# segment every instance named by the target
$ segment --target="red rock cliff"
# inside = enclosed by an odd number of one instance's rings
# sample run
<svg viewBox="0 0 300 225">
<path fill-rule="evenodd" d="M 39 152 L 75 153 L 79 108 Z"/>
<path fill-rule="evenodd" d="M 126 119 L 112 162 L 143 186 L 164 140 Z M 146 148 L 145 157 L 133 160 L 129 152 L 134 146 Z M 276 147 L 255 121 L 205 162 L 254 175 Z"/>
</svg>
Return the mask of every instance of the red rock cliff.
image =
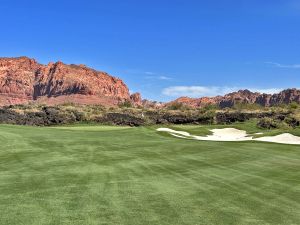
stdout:
<svg viewBox="0 0 300 225">
<path fill-rule="evenodd" d="M 0 58 L 0 105 L 5 105 L 25 103 L 36 100 L 41 102 L 54 104 L 58 103 L 71 102 L 86 104 L 98 104 L 115 105 L 124 100 L 130 100 L 130 96 L 128 88 L 122 80 L 111 76 L 106 73 L 97 71 L 82 65 L 67 65 L 61 62 L 53 63 L 46 65 L 40 64 L 33 59 L 25 57 L 17 58 Z"/>
</svg>

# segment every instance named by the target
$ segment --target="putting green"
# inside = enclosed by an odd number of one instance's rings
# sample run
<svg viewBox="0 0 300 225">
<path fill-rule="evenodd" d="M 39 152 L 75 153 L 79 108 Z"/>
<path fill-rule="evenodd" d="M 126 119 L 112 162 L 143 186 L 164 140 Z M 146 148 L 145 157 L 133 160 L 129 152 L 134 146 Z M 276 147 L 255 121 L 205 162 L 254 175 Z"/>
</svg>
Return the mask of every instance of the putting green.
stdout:
<svg viewBox="0 0 300 225">
<path fill-rule="evenodd" d="M 7 225 L 21 224 L 25 225 L 62 224 L 78 225 L 101 224 L 126 224 L 131 225 L 158 224 L 183 225 L 210 224 L 223 225 L 234 224 L 239 225 L 262 224 L 300 224 L 300 146 L 267 143 L 245 142 L 214 142 L 179 139 L 155 131 L 156 127 L 125 128 L 96 126 L 74 126 L 49 128 L 0 125 L 0 224 Z M 208 132 L 207 127 L 187 126 L 180 126 L 181 130 L 193 131 L 200 134 Z M 244 125 L 244 130 L 249 126 L 250 131 L 257 132 L 251 125 Z"/>
</svg>

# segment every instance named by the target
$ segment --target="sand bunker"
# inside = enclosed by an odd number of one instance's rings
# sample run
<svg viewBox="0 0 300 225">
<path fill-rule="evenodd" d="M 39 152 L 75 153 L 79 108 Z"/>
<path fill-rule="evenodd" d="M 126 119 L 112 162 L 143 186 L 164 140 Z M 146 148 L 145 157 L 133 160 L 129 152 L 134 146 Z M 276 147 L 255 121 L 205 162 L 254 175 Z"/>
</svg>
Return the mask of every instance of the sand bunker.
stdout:
<svg viewBox="0 0 300 225">
<path fill-rule="evenodd" d="M 300 137 L 292 135 L 293 134 L 285 133 L 280 135 L 274 136 L 257 138 L 253 138 L 253 136 L 249 136 L 246 132 L 247 131 L 240 130 L 233 128 L 215 129 L 209 130 L 213 133 L 212 135 L 202 136 L 191 135 L 190 133 L 183 131 L 178 131 L 167 128 L 158 128 L 157 131 L 164 132 L 166 132 L 176 137 L 183 138 L 199 140 L 216 141 L 247 141 L 252 140 L 257 141 L 270 142 L 286 144 L 296 144 L 300 145 Z"/>
<path fill-rule="evenodd" d="M 300 144 L 300 137 L 292 135 L 293 134 L 286 133 L 285 133 L 275 136 L 271 136 L 258 138 L 254 139 L 258 141 L 271 142 L 287 144 Z"/>
<path fill-rule="evenodd" d="M 199 140 L 219 141 L 245 141 L 254 139 L 252 137 L 248 137 L 246 131 L 244 131 L 233 128 L 215 129 L 214 129 L 210 131 L 214 134 L 205 136 L 200 136 L 192 135 L 187 132 L 182 131 L 178 131 L 167 128 L 158 128 L 157 131 L 161 131 L 170 133 L 173 136 L 177 137 L 194 139 Z"/>
</svg>

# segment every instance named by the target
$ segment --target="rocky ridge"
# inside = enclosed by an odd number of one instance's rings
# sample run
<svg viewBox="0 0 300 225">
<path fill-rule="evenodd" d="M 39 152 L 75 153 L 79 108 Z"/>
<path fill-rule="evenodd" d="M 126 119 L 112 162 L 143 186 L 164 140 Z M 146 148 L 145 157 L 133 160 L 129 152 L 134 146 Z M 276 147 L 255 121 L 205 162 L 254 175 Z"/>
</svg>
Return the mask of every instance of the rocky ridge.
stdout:
<svg viewBox="0 0 300 225">
<path fill-rule="evenodd" d="M 35 60 L 25 57 L 17 58 L 0 58 L 0 105 L 4 105 L 25 104 L 34 101 L 47 104 L 60 104 L 68 102 L 84 104 L 93 104 L 116 105 L 123 101 L 129 100 L 134 104 L 141 104 L 141 98 L 137 92 L 131 96 L 127 86 L 121 79 L 111 76 L 107 73 L 94 70 L 84 65 L 68 65 L 61 62 L 51 63 L 47 65 L 42 65 Z"/>
<path fill-rule="evenodd" d="M 248 90 L 240 90 L 236 92 L 230 93 L 223 96 L 195 98 L 183 97 L 176 99 L 176 100 L 166 104 L 166 106 L 176 103 L 180 103 L 187 106 L 194 108 L 201 107 L 199 108 L 209 105 L 216 105 L 222 108 L 228 108 L 232 107 L 237 104 L 256 104 L 264 107 L 275 106 L 283 104 L 289 104 L 293 102 L 300 104 L 300 90 L 293 88 L 295 89 L 288 89 L 284 90 L 279 93 L 275 94 L 263 94 L 256 92 L 252 92 Z"/>
<path fill-rule="evenodd" d="M 68 65 L 61 62 L 51 63 L 47 65 L 40 64 L 36 60 L 25 57 L 19 57 L 17 58 L 0 58 L 0 106 L 22 104 L 26 104 L 30 102 L 36 102 L 48 105 L 57 105 L 67 103 L 85 104 L 87 105 L 100 104 L 106 106 L 117 106 L 123 102 L 130 102 L 135 106 L 143 106 L 146 108 L 162 108 L 167 107 L 175 103 L 179 103 L 194 108 L 200 108 L 209 105 L 216 105 L 222 108 L 230 108 L 237 104 L 256 104 L 264 107 L 273 106 L 295 102 L 300 104 L 300 90 L 294 89 L 288 89 L 276 94 L 263 94 L 246 90 L 242 90 L 227 94 L 223 96 L 195 98 L 183 97 L 179 98 L 174 101 L 164 104 L 147 100 L 143 100 L 139 93 L 130 94 L 127 85 L 120 79 L 112 76 L 104 72 L 94 70 L 84 65 L 76 65 L 74 64 Z"/>
</svg>

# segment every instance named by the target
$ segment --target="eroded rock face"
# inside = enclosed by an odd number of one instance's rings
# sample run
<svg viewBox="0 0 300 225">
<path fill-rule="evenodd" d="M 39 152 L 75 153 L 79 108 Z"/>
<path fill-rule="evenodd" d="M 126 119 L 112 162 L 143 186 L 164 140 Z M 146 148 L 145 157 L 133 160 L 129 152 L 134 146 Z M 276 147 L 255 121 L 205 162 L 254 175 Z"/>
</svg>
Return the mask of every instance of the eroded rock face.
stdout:
<svg viewBox="0 0 300 225">
<path fill-rule="evenodd" d="M 254 93 L 248 90 L 240 90 L 237 92 L 229 93 L 222 98 L 219 104 L 219 105 L 221 108 L 232 107 L 237 104 L 251 104 L 255 103 L 256 99 L 260 94 L 261 93 Z"/>
<path fill-rule="evenodd" d="M 175 103 L 180 103 L 184 105 L 188 106 L 192 108 L 199 108 L 204 107 L 208 105 L 218 104 L 222 97 L 220 96 L 216 96 L 218 97 L 207 97 L 197 98 L 181 97 L 177 99 L 174 101 L 167 103 L 166 106 L 169 106 Z"/>
<path fill-rule="evenodd" d="M 292 102 L 300 103 L 300 90 L 294 89 L 288 89 L 283 91 L 278 94 L 275 94 L 270 97 L 270 99 L 269 103 L 271 106 L 276 105 L 284 104 L 288 104 Z"/>
<path fill-rule="evenodd" d="M 132 93 L 134 94 L 130 95 L 130 99 L 134 105 L 139 106 L 143 105 L 142 104 L 142 98 L 140 93 Z"/>
<path fill-rule="evenodd" d="M 145 99 L 142 100 L 142 105 L 144 108 L 151 109 L 160 109 L 166 106 L 165 105 L 165 104 L 161 102 L 153 101 Z"/>
<path fill-rule="evenodd" d="M 40 66 L 35 60 L 24 57 L 18 58 L 0 58 L 0 105 L 25 103 L 32 99 L 35 79 L 35 74 Z"/>
<path fill-rule="evenodd" d="M 44 65 L 37 63 L 34 59 L 30 59 L 26 57 L 18 58 L 0 58 L 0 105 L 5 105 L 25 103 L 31 101 L 38 100 L 44 103 L 53 102 L 63 103 L 65 97 L 68 102 L 83 103 L 92 104 L 105 103 L 113 105 L 118 103 L 119 101 L 130 100 L 129 90 L 122 80 L 111 76 L 104 72 L 100 72 L 87 67 L 83 65 L 67 65 L 61 62 L 51 63 Z M 56 98 L 60 97 L 58 102 Z"/>
<path fill-rule="evenodd" d="M 258 96 L 255 101 L 256 104 L 267 107 L 270 106 L 270 100 L 272 96 L 271 94 L 262 94 Z"/>
<path fill-rule="evenodd" d="M 274 106 L 282 104 L 288 104 L 294 102 L 300 104 L 300 90 L 294 89 L 288 89 L 276 94 L 263 94 L 255 92 L 255 93 L 248 90 L 240 90 L 240 91 L 227 94 L 224 96 L 220 96 L 208 98 L 207 97 L 199 98 L 195 98 L 181 97 L 174 101 L 167 104 L 166 105 L 176 102 L 189 106 L 193 108 L 202 107 L 211 104 L 217 105 L 221 108 L 228 108 L 232 107 L 237 104 L 257 104 L 266 107 L 270 106 Z"/>
</svg>

